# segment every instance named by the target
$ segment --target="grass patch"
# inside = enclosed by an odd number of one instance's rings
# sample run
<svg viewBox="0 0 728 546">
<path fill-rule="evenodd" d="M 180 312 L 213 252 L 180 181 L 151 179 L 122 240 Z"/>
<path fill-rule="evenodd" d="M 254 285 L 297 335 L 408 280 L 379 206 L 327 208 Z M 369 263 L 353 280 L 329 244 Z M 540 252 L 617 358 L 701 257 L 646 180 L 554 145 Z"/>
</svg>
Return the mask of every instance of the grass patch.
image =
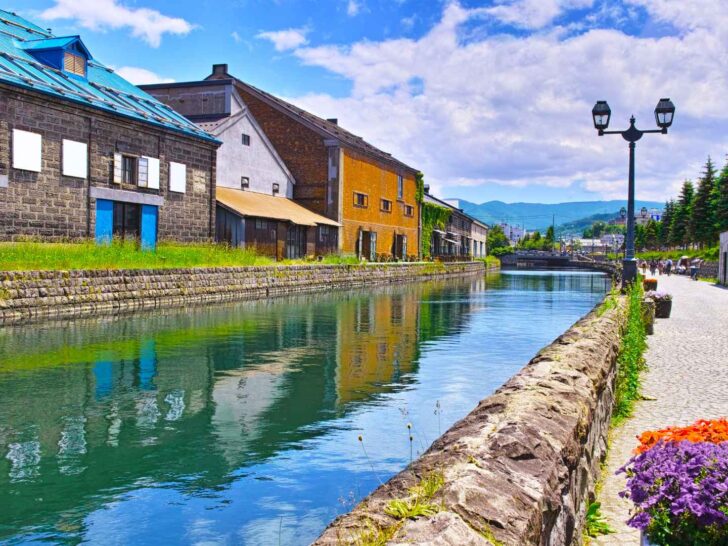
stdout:
<svg viewBox="0 0 728 546">
<path fill-rule="evenodd" d="M 285 260 L 277 262 L 272 258 L 259 254 L 254 250 L 213 243 L 196 243 L 160 242 L 155 251 L 142 251 L 136 243 L 115 240 L 109 245 L 98 245 L 93 241 L 54 243 L 32 241 L 0 242 L 0 271 L 104 269 L 159 269 L 205 267 L 236 267 L 274 265 L 362 265 L 361 261 L 353 254 L 329 254 L 315 260 Z M 445 267 L 429 264 L 431 268 Z"/>
<path fill-rule="evenodd" d="M 93 240 L 75 243 L 58 243 L 20 242 L 0 243 L 0 270 L 61 270 L 84 269 L 140 269 L 210 267 L 267 265 L 276 263 L 272 259 L 258 254 L 253 250 L 214 244 L 188 244 L 165 242 L 159 242 L 156 251 L 141 251 L 134 242 L 115 241 L 109 245 L 97 245 Z"/>
<path fill-rule="evenodd" d="M 415 519 L 424 516 L 428 517 L 434 515 L 438 512 L 439 507 L 416 496 L 415 498 L 402 500 L 396 499 L 389 502 L 385 508 L 385 513 L 399 520 L 410 519 Z"/>
<path fill-rule="evenodd" d="M 615 532 L 605 519 L 600 510 L 601 504 L 597 502 L 593 502 L 588 506 L 586 515 L 585 528 L 585 532 L 588 537 L 595 537 L 608 534 L 611 534 Z"/>
<path fill-rule="evenodd" d="M 642 313 L 642 307 L 643 291 L 642 284 L 639 279 L 629 287 L 627 294 L 628 302 L 628 315 L 617 364 L 617 372 L 615 392 L 615 402 L 612 422 L 613 426 L 619 426 L 624 420 L 632 415 L 635 401 L 640 398 L 640 389 L 641 385 L 640 376 L 645 367 L 644 352 L 647 346 L 645 326 Z"/>
<path fill-rule="evenodd" d="M 698 257 L 710 261 L 717 261 L 719 256 L 719 251 L 718 245 L 702 249 L 698 249 L 659 251 L 650 251 L 638 253 L 636 254 L 636 258 L 641 260 L 643 259 L 648 261 L 653 259 L 657 260 L 670 258 L 674 261 L 677 260 L 683 256 L 687 256 L 691 258 Z"/>
</svg>

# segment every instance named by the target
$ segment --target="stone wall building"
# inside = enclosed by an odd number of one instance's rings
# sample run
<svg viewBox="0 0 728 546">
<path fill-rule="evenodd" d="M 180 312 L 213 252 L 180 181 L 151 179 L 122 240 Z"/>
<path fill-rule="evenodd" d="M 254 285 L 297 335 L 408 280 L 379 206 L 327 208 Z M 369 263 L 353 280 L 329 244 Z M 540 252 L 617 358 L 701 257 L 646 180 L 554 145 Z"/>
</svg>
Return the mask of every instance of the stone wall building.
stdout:
<svg viewBox="0 0 728 546">
<path fill-rule="evenodd" d="M 473 219 L 471 230 L 471 245 L 472 243 L 471 253 L 474 258 L 484 258 L 487 254 L 487 246 L 488 226 L 484 223 L 476 219 Z"/>
<path fill-rule="evenodd" d="M 338 222 L 308 210 L 293 201 L 295 179 L 237 91 L 231 78 L 179 83 L 147 85 L 142 88 L 223 142 L 217 152 L 216 240 L 236 246 L 254 248 L 260 253 L 280 259 L 294 259 L 308 256 L 328 254 L 337 250 Z"/>
<path fill-rule="evenodd" d="M 114 237 L 141 240 L 143 247 L 153 248 L 159 238 L 186 241 L 210 241 L 214 235 L 215 167 L 217 140 L 183 117 L 93 59 L 79 36 L 57 37 L 13 13 L 0 10 L 0 212 L 0 239 L 9 240 L 25 237 L 59 240 L 93 237 L 104 243 Z"/>
<path fill-rule="evenodd" d="M 465 260 L 473 257 L 473 225 L 476 220 L 462 211 L 459 207 L 459 201 L 454 199 L 442 200 L 431 195 L 427 186 L 424 197 L 426 202 L 447 208 L 451 211 L 450 216 L 444 230 L 434 229 L 432 235 L 430 246 L 430 257 L 444 260 Z"/>
<path fill-rule="evenodd" d="M 295 179 L 293 199 L 309 209 L 341 224 L 337 245 L 341 252 L 354 253 L 369 260 L 417 257 L 419 245 L 419 208 L 416 201 L 416 170 L 340 127 L 335 119 L 323 119 L 233 77 L 228 72 L 227 65 L 214 65 L 208 80 L 234 80 L 236 90 L 256 119 Z"/>
<path fill-rule="evenodd" d="M 719 252 L 719 267 L 718 278 L 720 283 L 724 285 L 728 285 L 728 231 L 727 231 L 720 234 Z"/>
</svg>

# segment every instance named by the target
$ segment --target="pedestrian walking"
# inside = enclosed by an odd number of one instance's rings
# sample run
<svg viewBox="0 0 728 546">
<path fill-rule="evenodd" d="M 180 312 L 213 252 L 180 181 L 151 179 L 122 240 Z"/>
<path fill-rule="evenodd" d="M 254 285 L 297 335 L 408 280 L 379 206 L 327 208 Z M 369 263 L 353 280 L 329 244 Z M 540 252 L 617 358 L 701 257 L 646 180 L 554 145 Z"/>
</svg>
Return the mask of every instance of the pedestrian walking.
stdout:
<svg viewBox="0 0 728 546">
<path fill-rule="evenodd" d="M 650 260 L 649 265 L 650 272 L 653 278 L 656 274 L 657 268 L 657 263 L 655 259 L 651 259 L 653 260 Z"/>
<path fill-rule="evenodd" d="M 690 275 L 691 279 L 697 281 L 698 279 L 698 274 L 702 260 L 698 258 L 694 258 L 690 263 Z"/>
<path fill-rule="evenodd" d="M 660 258 L 657 265 L 658 267 L 658 273 L 659 275 L 663 275 L 665 266 L 665 264 L 664 260 Z"/>
<path fill-rule="evenodd" d="M 667 275 L 667 276 L 671 276 L 671 273 L 673 265 L 671 258 L 668 258 L 665 263 L 665 271 Z"/>
</svg>

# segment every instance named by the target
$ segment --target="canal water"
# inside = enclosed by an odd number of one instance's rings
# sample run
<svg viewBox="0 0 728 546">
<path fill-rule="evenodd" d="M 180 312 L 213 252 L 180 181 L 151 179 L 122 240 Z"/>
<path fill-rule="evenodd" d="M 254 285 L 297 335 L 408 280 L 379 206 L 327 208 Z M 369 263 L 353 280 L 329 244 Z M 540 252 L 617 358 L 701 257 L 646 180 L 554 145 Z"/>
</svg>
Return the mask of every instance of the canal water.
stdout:
<svg viewBox="0 0 728 546">
<path fill-rule="evenodd" d="M 208 306 L 133 316 L 0 328 L 0 543 L 187 544 L 307 545 L 336 517 L 409 463 L 439 435 L 516 372 L 540 349 L 592 308 L 610 287 L 607 277 L 593 272 L 513 272 L 474 278 L 262 301 Z"/>
</svg>

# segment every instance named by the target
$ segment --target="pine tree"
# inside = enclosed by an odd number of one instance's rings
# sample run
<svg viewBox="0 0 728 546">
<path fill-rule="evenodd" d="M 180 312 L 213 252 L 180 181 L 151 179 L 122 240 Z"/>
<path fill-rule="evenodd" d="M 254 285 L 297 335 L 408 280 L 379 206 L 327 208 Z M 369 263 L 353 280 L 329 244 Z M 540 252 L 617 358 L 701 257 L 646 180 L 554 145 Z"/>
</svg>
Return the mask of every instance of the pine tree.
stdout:
<svg viewBox="0 0 728 546">
<path fill-rule="evenodd" d="M 683 184 L 679 198 L 675 208 L 671 223 L 670 232 L 670 236 L 671 244 L 675 246 L 687 246 L 691 241 L 691 217 L 692 205 L 694 197 L 694 188 L 691 181 L 686 180 Z"/>
<path fill-rule="evenodd" d="M 719 233 L 728 230 L 728 161 L 719 175 L 716 183 L 715 198 L 715 208 L 716 230 Z"/>
<path fill-rule="evenodd" d="M 645 246 L 650 250 L 655 250 L 659 243 L 659 238 L 658 223 L 653 220 L 649 220 L 645 228 L 645 232 L 644 237 Z"/>
<path fill-rule="evenodd" d="M 715 199 L 716 172 L 710 157 L 708 157 L 693 202 L 690 221 L 691 235 L 692 242 L 697 243 L 700 247 L 713 243 L 717 237 L 715 229 Z"/>
<path fill-rule="evenodd" d="M 661 216 L 660 243 L 663 246 L 668 247 L 671 245 L 670 236 L 670 227 L 674 213 L 675 203 L 673 199 L 667 201 L 664 208 Z"/>
</svg>

